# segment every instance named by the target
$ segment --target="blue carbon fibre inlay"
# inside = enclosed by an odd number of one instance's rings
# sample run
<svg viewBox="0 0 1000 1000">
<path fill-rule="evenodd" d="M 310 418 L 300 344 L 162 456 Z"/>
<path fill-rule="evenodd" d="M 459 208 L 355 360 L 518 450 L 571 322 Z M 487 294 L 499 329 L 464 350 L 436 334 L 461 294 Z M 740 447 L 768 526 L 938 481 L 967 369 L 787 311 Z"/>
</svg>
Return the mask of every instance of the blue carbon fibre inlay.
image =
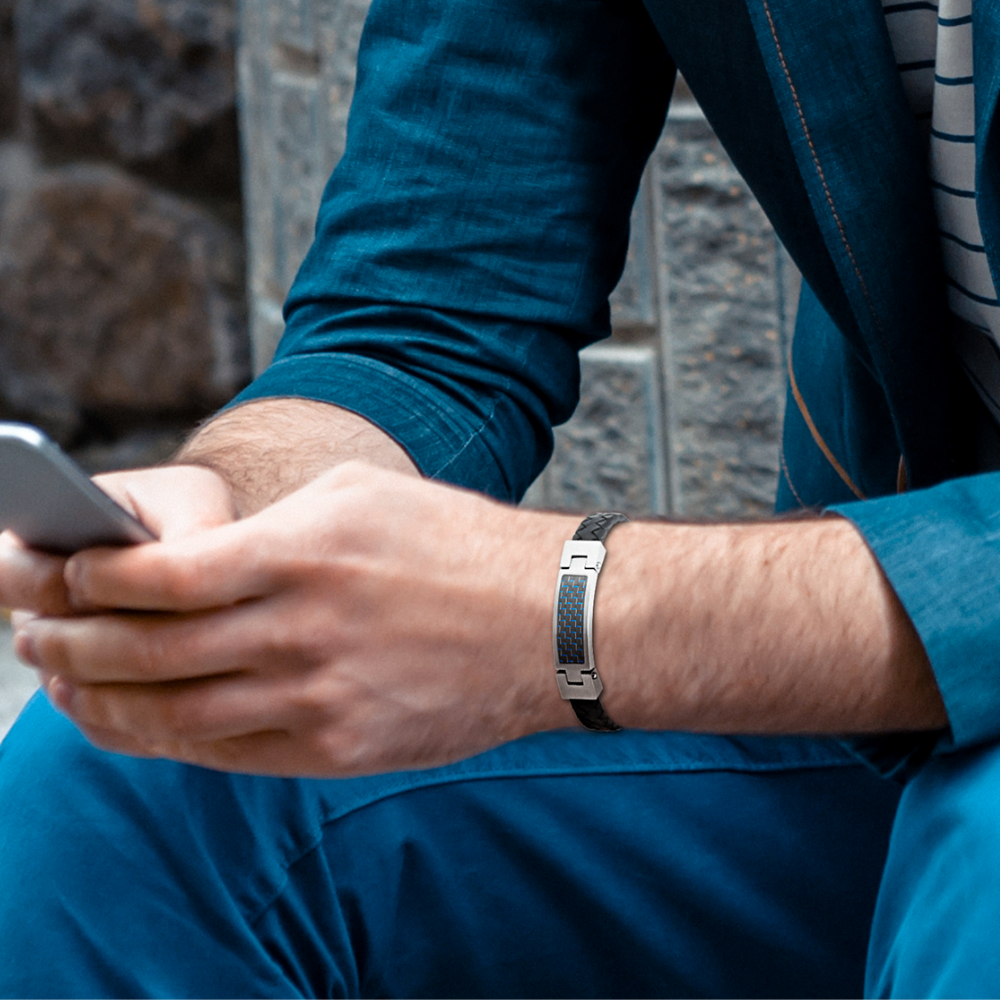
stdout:
<svg viewBox="0 0 1000 1000">
<path fill-rule="evenodd" d="M 585 663 L 584 652 L 584 607 L 588 578 L 584 576 L 567 576 L 562 578 L 557 605 L 557 630 L 556 641 L 559 664 L 581 664 Z"/>
</svg>

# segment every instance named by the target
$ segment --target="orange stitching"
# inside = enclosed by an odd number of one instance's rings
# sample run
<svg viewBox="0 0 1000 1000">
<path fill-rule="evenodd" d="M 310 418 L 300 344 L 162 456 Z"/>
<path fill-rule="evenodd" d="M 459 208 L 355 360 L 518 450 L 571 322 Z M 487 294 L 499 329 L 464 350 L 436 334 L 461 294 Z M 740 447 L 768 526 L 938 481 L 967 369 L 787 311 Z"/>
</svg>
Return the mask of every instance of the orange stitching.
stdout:
<svg viewBox="0 0 1000 1000">
<path fill-rule="evenodd" d="M 808 508 L 808 506 L 801 497 L 794 485 L 792 481 L 788 467 L 782 442 L 779 446 L 779 459 L 785 479 L 793 495 L 802 508 Z"/>
<path fill-rule="evenodd" d="M 763 7 L 784 74 L 792 95 L 802 129 L 808 144 L 816 170 L 820 180 L 844 247 L 848 255 L 881 341 L 892 364 L 892 353 L 887 343 L 872 302 L 870 294 L 846 234 L 846 230 L 838 213 L 813 141 L 796 88 L 792 80 L 782 47 L 777 35 L 768 0 L 762 0 Z"/>
<path fill-rule="evenodd" d="M 902 494 L 908 492 L 908 478 L 906 465 L 904 456 L 901 454 L 897 474 L 897 494 Z"/>
<path fill-rule="evenodd" d="M 847 472 L 837 459 L 823 438 L 814 422 L 798 387 L 794 372 L 791 348 L 788 361 L 790 386 L 797 406 L 815 442 L 838 475 L 859 500 L 866 499 L 865 495 L 861 492 Z"/>
</svg>

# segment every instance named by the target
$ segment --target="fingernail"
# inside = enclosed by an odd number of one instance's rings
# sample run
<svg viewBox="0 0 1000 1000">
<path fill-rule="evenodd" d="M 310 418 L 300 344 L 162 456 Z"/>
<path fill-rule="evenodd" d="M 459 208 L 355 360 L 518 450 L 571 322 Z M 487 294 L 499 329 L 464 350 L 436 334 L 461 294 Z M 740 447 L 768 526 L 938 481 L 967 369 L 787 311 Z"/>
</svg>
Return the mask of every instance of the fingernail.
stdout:
<svg viewBox="0 0 1000 1000">
<path fill-rule="evenodd" d="M 14 650 L 19 659 L 32 666 L 40 666 L 36 648 L 33 638 L 24 628 L 14 633 Z"/>
</svg>

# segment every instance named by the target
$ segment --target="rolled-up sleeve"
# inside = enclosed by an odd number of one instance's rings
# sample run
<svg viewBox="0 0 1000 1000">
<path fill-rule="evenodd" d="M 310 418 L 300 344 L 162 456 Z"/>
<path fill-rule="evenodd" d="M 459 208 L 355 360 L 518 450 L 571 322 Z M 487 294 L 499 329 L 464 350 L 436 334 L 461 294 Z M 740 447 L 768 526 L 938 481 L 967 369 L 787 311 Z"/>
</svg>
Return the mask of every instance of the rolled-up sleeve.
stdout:
<svg viewBox="0 0 1000 1000">
<path fill-rule="evenodd" d="M 271 366 L 234 402 L 280 395 L 329 401 L 361 414 L 398 440 L 426 474 L 511 499 L 519 498 L 550 457 L 553 425 L 568 419 L 578 399 L 578 350 L 609 333 L 608 297 L 624 266 L 630 213 L 642 170 L 662 128 L 674 68 L 640 3 L 620 0 L 374 0 L 363 36 L 346 150 L 323 196 L 315 240 L 286 302 L 286 331 Z"/>
<path fill-rule="evenodd" d="M 1000 739 L 1000 503 L 1000 473 L 989 473 L 947 482 L 930 489 L 830 508 L 855 523 L 874 553 L 923 642 L 951 722 L 949 732 L 919 737 L 874 738 L 852 741 L 852 746 L 883 770 L 911 769 L 930 752 L 946 752 Z"/>
</svg>

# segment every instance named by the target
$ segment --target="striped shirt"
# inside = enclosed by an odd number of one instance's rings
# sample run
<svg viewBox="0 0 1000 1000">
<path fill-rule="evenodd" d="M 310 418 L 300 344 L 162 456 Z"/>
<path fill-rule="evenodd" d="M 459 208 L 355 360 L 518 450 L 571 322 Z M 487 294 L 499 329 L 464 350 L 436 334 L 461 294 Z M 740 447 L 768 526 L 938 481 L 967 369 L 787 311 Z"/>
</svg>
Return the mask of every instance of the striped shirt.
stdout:
<svg viewBox="0 0 1000 1000">
<path fill-rule="evenodd" d="M 905 90 L 915 115 L 926 129 L 929 145 L 929 169 L 942 244 L 949 305 L 953 312 L 1000 343 L 1000 305 L 986 259 L 976 201 L 976 162 L 973 72 L 972 0 L 882 0 L 886 22 Z"/>
</svg>

